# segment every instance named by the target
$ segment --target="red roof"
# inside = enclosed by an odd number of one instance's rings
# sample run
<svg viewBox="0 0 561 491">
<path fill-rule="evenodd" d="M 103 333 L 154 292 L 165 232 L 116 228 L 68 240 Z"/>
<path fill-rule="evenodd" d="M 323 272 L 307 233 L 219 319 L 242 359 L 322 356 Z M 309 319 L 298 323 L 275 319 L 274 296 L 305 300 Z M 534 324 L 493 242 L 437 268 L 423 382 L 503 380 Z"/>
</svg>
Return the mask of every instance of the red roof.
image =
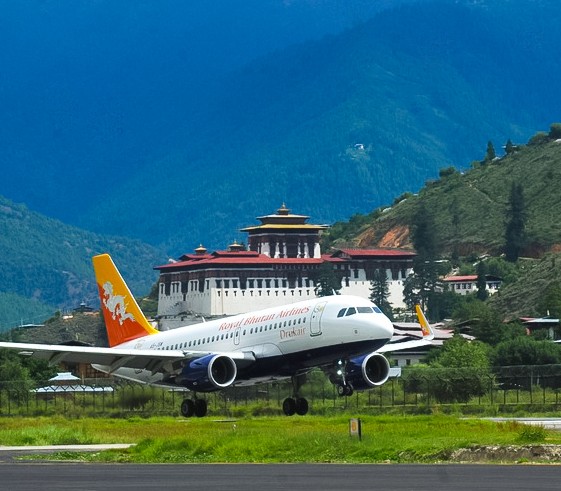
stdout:
<svg viewBox="0 0 561 491">
<path fill-rule="evenodd" d="M 156 270 L 184 269 L 188 269 L 193 266 L 200 267 L 210 267 L 236 265 L 258 266 L 267 265 L 307 265 L 320 264 L 326 261 L 332 263 L 341 263 L 346 262 L 347 258 L 339 256 L 342 252 L 344 256 L 348 256 L 352 259 L 361 258 L 408 258 L 415 256 L 415 252 L 391 249 L 341 249 L 332 254 L 324 254 L 319 258 L 273 258 L 255 251 L 216 251 L 211 254 L 186 254 L 182 256 L 179 261 L 155 267 Z"/>
<path fill-rule="evenodd" d="M 466 275 L 462 276 L 452 276 L 444 278 L 443 281 L 448 282 L 472 282 L 477 280 L 477 275 Z"/>
<path fill-rule="evenodd" d="M 192 259 L 167 264 L 155 267 L 154 269 L 160 270 L 189 268 L 190 266 L 203 267 L 209 267 L 235 265 L 261 266 L 262 265 L 300 265 L 304 264 L 309 265 L 316 264 L 320 264 L 324 261 L 319 258 L 270 258 L 269 256 L 252 251 L 249 255 L 247 250 L 240 253 L 232 252 L 221 252 L 203 256 L 197 256 Z"/>
<path fill-rule="evenodd" d="M 416 256 L 416 253 L 412 251 L 408 251 L 400 249 L 341 249 L 332 255 L 336 255 L 339 251 L 353 258 L 364 257 L 370 257 L 368 258 L 377 257 L 411 257 Z"/>
</svg>

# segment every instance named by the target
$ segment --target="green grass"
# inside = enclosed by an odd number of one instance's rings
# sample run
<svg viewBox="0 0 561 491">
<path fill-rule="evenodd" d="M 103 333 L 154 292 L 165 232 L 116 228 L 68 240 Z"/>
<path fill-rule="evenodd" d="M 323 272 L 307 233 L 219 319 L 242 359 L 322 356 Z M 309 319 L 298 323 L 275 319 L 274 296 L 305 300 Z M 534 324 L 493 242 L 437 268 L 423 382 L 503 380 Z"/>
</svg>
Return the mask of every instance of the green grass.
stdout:
<svg viewBox="0 0 561 491">
<path fill-rule="evenodd" d="M 155 418 L 111 419 L 15 418 L 3 419 L 0 431 L 0 445 L 80 444 L 97 443 L 137 443 L 128 450 L 109 451 L 92 454 L 63 453 L 57 457 L 94 461 L 147 463 L 152 462 L 172 463 L 249 462 L 273 463 L 312 462 L 363 463 L 386 462 L 396 463 L 446 461 L 453 450 L 478 445 L 516 445 L 536 443 L 561 444 L 561 434 L 541 428 L 530 428 L 515 422 L 502 423 L 440 415 L 421 416 L 367 416 L 362 418 L 362 441 L 350 437 L 348 431 L 349 417 L 320 417 L 310 416 L 298 418 L 266 417 L 231 420 Z"/>
</svg>

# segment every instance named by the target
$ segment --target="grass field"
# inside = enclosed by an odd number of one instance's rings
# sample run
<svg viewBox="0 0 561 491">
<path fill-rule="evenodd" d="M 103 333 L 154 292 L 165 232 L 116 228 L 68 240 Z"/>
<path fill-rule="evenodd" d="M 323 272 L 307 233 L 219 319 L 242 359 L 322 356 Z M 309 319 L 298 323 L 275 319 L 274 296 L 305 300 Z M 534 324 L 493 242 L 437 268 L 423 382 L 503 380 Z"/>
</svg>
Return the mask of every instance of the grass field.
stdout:
<svg viewBox="0 0 561 491">
<path fill-rule="evenodd" d="M 446 461 L 453 450 L 478 445 L 525 445 L 533 443 L 561 444 L 561 433 L 523 425 L 515 422 L 502 423 L 440 415 L 425 416 L 369 416 L 362 418 L 362 440 L 349 436 L 349 417 L 325 417 L 313 416 L 298 418 L 268 417 L 231 420 L 155 418 L 109 419 L 88 418 L 82 419 L 47 418 L 7 418 L 0 420 L 0 445 L 90 444 L 95 443 L 137 443 L 128 450 L 109 451 L 92 454 L 61 453 L 58 458 L 114 462 L 159 462 L 172 463 L 248 462 L 277 463 L 306 462 L 368 463 L 391 462 L 429 462 Z"/>
</svg>

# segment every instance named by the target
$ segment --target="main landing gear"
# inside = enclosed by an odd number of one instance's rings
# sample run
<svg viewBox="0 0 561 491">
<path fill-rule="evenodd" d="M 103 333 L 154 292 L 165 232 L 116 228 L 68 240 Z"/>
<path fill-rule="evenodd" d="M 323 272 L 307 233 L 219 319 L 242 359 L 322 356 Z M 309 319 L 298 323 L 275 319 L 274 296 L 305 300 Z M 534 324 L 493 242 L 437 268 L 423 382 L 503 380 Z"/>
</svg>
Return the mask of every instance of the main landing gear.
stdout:
<svg viewBox="0 0 561 491">
<path fill-rule="evenodd" d="M 283 401 L 283 413 L 288 416 L 293 416 L 294 414 L 303 415 L 307 414 L 309 409 L 309 405 L 307 399 L 299 396 L 299 392 L 301 387 L 306 380 L 306 376 L 307 375 L 303 374 L 292 376 L 293 392 L 295 396 L 287 398 Z"/>
<path fill-rule="evenodd" d="M 208 408 L 206 400 L 200 399 L 195 398 L 194 400 L 190 399 L 185 399 L 182 401 L 180 409 L 182 416 L 186 417 L 190 417 L 194 416 L 198 417 L 202 417 L 206 416 Z"/>
</svg>

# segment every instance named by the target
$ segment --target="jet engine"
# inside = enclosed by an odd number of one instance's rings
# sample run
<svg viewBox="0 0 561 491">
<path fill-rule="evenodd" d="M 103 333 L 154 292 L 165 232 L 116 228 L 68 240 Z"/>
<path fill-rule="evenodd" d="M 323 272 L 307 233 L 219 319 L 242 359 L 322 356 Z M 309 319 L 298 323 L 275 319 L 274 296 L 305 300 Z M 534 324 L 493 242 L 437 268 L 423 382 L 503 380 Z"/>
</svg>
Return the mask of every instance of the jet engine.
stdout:
<svg viewBox="0 0 561 491">
<path fill-rule="evenodd" d="M 346 371 L 345 375 L 346 381 L 349 384 L 356 390 L 366 390 L 381 385 L 386 382 L 389 376 L 389 363 L 383 355 L 374 352 L 369 354 L 354 358 L 349 360 L 346 365 Z"/>
<path fill-rule="evenodd" d="M 237 368 L 235 362 L 229 356 L 211 354 L 206 356 L 189 361 L 176 378 L 176 384 L 184 386 L 190 390 L 200 392 L 211 392 L 225 388 L 229 386 L 235 381 L 237 374 Z"/>
</svg>

